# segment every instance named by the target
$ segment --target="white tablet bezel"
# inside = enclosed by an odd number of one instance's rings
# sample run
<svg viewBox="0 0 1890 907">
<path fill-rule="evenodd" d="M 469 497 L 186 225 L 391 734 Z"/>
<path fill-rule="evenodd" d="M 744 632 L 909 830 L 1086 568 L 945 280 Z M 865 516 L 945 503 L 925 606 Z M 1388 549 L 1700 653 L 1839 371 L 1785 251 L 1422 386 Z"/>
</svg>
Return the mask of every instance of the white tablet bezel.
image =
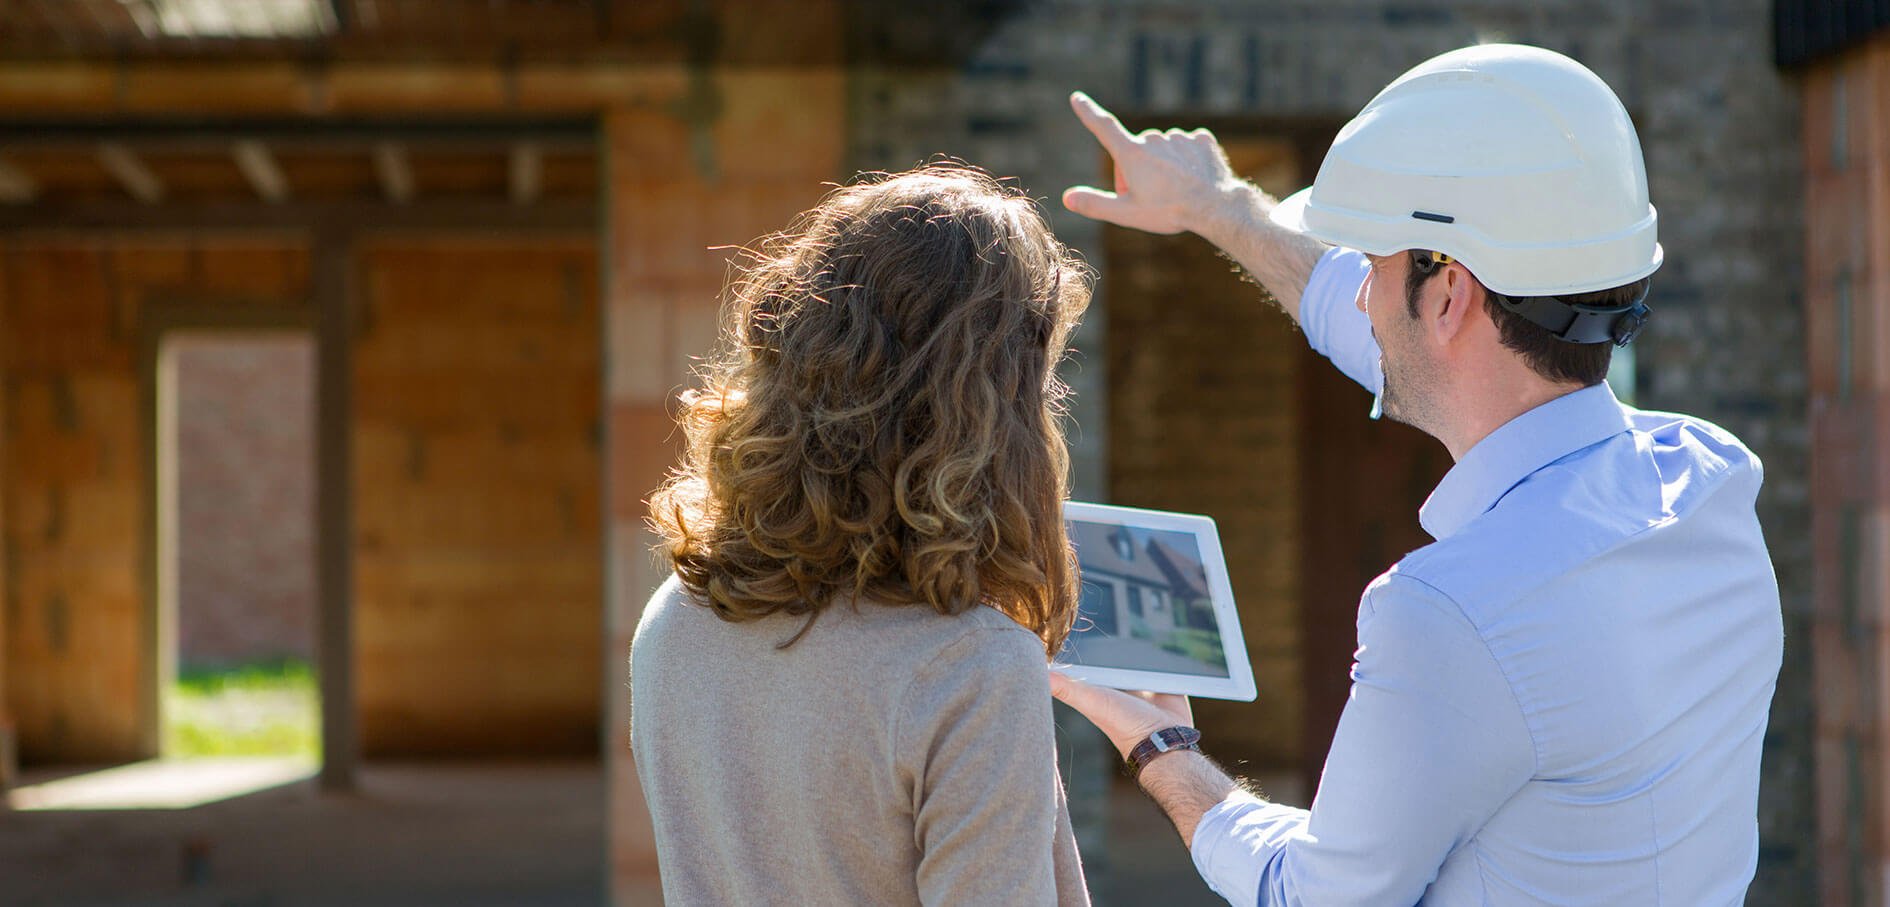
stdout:
<svg viewBox="0 0 1890 907">
<path fill-rule="evenodd" d="M 1228 671 L 1228 678 L 1144 670 L 1055 663 L 1052 668 L 1069 677 L 1112 688 L 1179 694 L 1237 701 L 1254 701 L 1257 693 L 1224 557 L 1214 520 L 1205 516 L 1071 501 L 1064 504 L 1064 519 L 1148 529 L 1187 532 L 1197 539 Z"/>
</svg>

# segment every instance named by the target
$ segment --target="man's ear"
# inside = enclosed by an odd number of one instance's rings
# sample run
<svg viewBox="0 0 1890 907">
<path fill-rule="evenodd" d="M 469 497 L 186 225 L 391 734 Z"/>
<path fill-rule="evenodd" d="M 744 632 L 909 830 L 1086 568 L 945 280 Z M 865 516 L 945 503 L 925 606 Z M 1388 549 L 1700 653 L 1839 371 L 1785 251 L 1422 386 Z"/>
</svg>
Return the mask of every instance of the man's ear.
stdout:
<svg viewBox="0 0 1890 907">
<path fill-rule="evenodd" d="M 1446 345 L 1463 334 L 1475 317 L 1475 313 L 1481 310 L 1483 288 L 1461 264 L 1453 262 L 1444 266 L 1441 282 L 1444 290 L 1439 310 L 1429 326 L 1435 340 Z"/>
</svg>

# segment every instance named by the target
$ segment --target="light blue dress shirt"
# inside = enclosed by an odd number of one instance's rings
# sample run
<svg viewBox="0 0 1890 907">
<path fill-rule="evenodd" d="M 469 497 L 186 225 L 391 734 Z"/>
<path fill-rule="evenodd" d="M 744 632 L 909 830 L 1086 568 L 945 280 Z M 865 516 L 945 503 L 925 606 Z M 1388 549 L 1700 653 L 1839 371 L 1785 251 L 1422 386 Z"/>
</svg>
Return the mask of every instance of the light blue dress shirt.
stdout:
<svg viewBox="0 0 1890 907">
<path fill-rule="evenodd" d="M 1442 480 L 1419 514 L 1434 543 L 1411 553 L 1368 586 L 1360 603 L 1353 684 L 1310 812 L 1236 795 L 1206 813 L 1191 842 L 1197 869 L 1234 905 L 1721 905 L 1741 903 L 1756 866 L 1760 745 L 1782 655 L 1782 621 L 1776 582 L 1753 506 L 1762 478 L 1759 460 L 1728 432 L 1694 418 L 1627 408 L 1604 383 L 1551 401 L 1512 420 L 1475 445 Z M 1354 300 L 1368 266 L 1360 253 L 1337 249 L 1322 259 L 1302 300 L 1303 327 L 1313 347 L 1374 392 L 1381 386 L 1378 349 Z"/>
</svg>

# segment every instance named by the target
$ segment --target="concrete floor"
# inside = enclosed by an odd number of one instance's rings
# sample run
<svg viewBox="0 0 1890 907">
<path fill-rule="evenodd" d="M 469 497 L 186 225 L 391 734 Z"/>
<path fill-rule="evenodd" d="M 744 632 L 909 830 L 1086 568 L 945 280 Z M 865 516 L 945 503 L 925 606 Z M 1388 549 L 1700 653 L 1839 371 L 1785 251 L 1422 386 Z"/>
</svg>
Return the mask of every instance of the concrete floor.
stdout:
<svg viewBox="0 0 1890 907">
<path fill-rule="evenodd" d="M 187 809 L 0 813 L 0 903 L 9 907 L 135 905 L 158 907 L 307 907 L 334 905 L 425 907 L 430 905 L 592 907 L 603 903 L 604 779 L 599 763 L 368 765 L 357 794 L 319 795 L 310 781 Z M 41 772 L 20 778 L 28 785 L 47 778 Z"/>
<path fill-rule="evenodd" d="M 580 907 L 604 904 L 605 787 L 601 767 L 596 763 L 418 764 L 365 766 L 357 794 L 319 796 L 311 780 L 188 809 L 0 812 L 0 904 L 10 907 L 104 907 L 109 904 L 160 907 L 444 907 Z M 1109 868 L 1092 893 L 1099 905 L 1158 904 L 1169 907 L 1225 904 L 1198 879 L 1186 850 L 1167 819 L 1125 777 L 1111 787 Z M 1267 786 L 1288 803 L 1298 799 L 1290 780 Z M 28 773 L 19 780 L 30 785 L 73 771 Z"/>
</svg>

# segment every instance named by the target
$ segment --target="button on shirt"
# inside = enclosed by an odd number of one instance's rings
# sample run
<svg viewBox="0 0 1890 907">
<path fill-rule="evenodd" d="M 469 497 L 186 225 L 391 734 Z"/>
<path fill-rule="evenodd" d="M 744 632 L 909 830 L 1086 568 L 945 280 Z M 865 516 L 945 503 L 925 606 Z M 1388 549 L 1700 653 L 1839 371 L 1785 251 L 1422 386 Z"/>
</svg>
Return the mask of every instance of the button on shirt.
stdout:
<svg viewBox="0 0 1890 907">
<path fill-rule="evenodd" d="M 1473 446 L 1443 479 L 1419 514 L 1434 543 L 1413 552 L 1369 585 L 1360 601 L 1353 684 L 1310 812 L 1235 794 L 1202 817 L 1191 844 L 1197 868 L 1233 905 L 1720 905 L 1741 903 L 1756 866 L 1760 744 L 1782 655 L 1781 601 L 1753 505 L 1762 478 L 1759 460 L 1725 430 L 1688 416 L 1642 411 L 1620 404 L 1605 383 L 1560 397 L 1512 420 Z M 1368 266 L 1362 254 L 1341 248 L 1322 258 L 1302 300 L 1302 325 L 1313 346 L 1366 388 L 1380 390 L 1379 351 L 1354 301 Z"/>
</svg>

